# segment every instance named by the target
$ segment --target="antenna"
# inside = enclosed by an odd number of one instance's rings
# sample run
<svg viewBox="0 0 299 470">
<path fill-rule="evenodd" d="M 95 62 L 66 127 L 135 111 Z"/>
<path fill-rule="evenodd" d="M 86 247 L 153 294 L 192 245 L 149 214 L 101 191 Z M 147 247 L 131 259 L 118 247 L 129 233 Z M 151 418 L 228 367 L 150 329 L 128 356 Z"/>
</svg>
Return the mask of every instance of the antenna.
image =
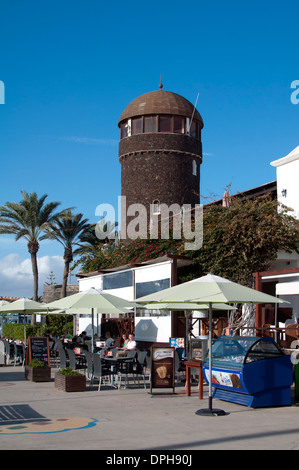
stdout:
<svg viewBox="0 0 299 470">
<path fill-rule="evenodd" d="M 192 116 L 190 121 L 189 128 L 187 132 L 188 135 L 190 135 L 191 124 L 192 124 L 193 119 L 197 103 L 199 95 L 199 94 L 198 92 L 195 104 L 193 109 Z"/>
<path fill-rule="evenodd" d="M 163 87 L 162 80 L 162 75 L 160 75 L 160 82 L 159 87 L 161 91 Z"/>
</svg>

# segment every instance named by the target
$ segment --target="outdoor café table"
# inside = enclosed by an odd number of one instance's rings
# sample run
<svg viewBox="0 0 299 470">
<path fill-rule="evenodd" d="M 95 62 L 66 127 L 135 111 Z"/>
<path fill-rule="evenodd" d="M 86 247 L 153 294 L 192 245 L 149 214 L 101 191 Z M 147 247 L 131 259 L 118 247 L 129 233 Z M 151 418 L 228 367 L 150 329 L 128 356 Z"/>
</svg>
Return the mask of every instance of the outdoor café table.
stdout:
<svg viewBox="0 0 299 470">
<path fill-rule="evenodd" d="M 83 351 L 79 353 L 75 352 L 76 363 L 80 366 L 86 366 L 86 356 L 84 352 L 85 351 Z"/>
<path fill-rule="evenodd" d="M 129 357 L 116 357 L 106 356 L 102 358 L 103 363 L 108 365 L 108 364 L 112 367 L 121 365 L 122 363 L 131 362 L 133 361 L 133 359 Z"/>
<path fill-rule="evenodd" d="M 120 366 L 121 367 L 123 363 L 124 364 L 128 363 L 133 362 L 133 358 L 124 356 L 122 357 L 113 357 L 105 356 L 102 360 L 103 364 L 109 365 L 111 367 L 111 371 L 115 370 L 115 372 L 118 372 Z"/>
<path fill-rule="evenodd" d="M 191 395 L 191 369 L 194 368 L 198 369 L 199 373 L 199 379 L 198 377 L 199 385 L 199 399 L 203 399 L 203 378 L 202 365 L 202 361 L 196 360 L 192 360 L 194 361 L 187 361 L 183 363 L 186 367 L 186 395 L 189 396 Z"/>
</svg>

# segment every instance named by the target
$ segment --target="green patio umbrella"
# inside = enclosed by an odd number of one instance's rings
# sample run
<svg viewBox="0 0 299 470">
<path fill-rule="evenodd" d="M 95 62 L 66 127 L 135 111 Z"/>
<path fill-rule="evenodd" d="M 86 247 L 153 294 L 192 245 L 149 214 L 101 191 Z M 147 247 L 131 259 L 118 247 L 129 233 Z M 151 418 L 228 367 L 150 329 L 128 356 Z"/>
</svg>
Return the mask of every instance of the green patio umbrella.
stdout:
<svg viewBox="0 0 299 470">
<path fill-rule="evenodd" d="M 35 313 L 39 313 L 45 308 L 43 304 L 32 300 L 27 298 L 21 298 L 13 302 L 0 306 L 0 314 L 18 313 L 24 315 L 24 339 L 25 345 L 27 340 L 26 335 L 26 331 L 25 316 L 30 315 Z"/>
<path fill-rule="evenodd" d="M 169 302 L 174 303 L 196 303 L 200 304 L 209 303 L 209 378 L 209 409 L 197 410 L 196 414 L 207 416 L 217 416 L 226 414 L 223 410 L 213 409 L 212 404 L 212 385 L 211 381 L 212 373 L 212 317 L 213 305 L 221 303 L 283 303 L 285 301 L 253 289 L 249 288 L 212 274 L 206 274 L 208 275 L 175 286 L 137 299 L 136 302 L 141 303 L 155 303 L 160 302 L 165 303 Z"/>
<path fill-rule="evenodd" d="M 78 314 L 87 314 L 92 316 L 92 352 L 94 349 L 94 312 L 100 313 L 113 314 L 126 313 L 130 310 L 138 305 L 137 303 L 128 301 L 124 299 L 94 288 L 89 289 L 57 300 L 44 305 L 44 309 L 56 309 L 60 310 L 63 309 L 65 313 L 69 314 L 73 313 Z M 55 311 L 49 311 L 48 314 L 55 314 Z"/>
</svg>

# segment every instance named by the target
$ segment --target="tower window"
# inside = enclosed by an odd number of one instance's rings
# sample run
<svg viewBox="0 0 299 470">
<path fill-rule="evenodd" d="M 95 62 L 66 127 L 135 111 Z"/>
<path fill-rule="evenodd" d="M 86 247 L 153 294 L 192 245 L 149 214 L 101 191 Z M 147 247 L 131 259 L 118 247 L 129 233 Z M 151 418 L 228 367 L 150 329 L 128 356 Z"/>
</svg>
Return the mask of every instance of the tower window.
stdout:
<svg viewBox="0 0 299 470">
<path fill-rule="evenodd" d="M 154 200 L 153 203 L 153 212 L 156 213 L 160 213 L 160 204 L 159 200 Z"/>
<path fill-rule="evenodd" d="M 190 133 L 191 136 L 193 137 L 197 137 L 197 125 L 195 121 L 194 120 L 191 124 Z"/>
<path fill-rule="evenodd" d="M 143 132 L 143 122 L 142 117 L 140 118 L 132 119 L 132 135 L 137 134 L 139 134 Z"/>
<path fill-rule="evenodd" d="M 145 133 L 150 132 L 157 132 L 157 117 L 155 116 L 145 116 L 144 119 L 144 131 Z"/>
<path fill-rule="evenodd" d="M 175 115 L 174 120 L 174 133 L 182 133 L 182 135 L 185 131 L 185 119 L 181 117 L 176 117 Z"/>
<path fill-rule="evenodd" d="M 193 160 L 192 163 L 192 174 L 195 176 L 197 176 L 197 165 L 195 160 Z"/>
<path fill-rule="evenodd" d="M 121 138 L 127 137 L 131 135 L 131 121 L 129 118 L 129 120 L 121 125 Z"/>
<path fill-rule="evenodd" d="M 172 128 L 172 118 L 169 116 L 159 116 L 159 132 L 171 132 Z"/>
<path fill-rule="evenodd" d="M 149 115 L 143 116 L 131 118 L 121 124 L 120 128 L 121 132 L 121 139 L 133 135 L 145 133 L 155 133 L 159 132 L 164 133 L 186 134 L 200 140 L 201 136 L 201 126 L 199 122 L 195 120 L 193 120 L 190 127 L 190 119 L 189 117 L 165 115 Z"/>
</svg>

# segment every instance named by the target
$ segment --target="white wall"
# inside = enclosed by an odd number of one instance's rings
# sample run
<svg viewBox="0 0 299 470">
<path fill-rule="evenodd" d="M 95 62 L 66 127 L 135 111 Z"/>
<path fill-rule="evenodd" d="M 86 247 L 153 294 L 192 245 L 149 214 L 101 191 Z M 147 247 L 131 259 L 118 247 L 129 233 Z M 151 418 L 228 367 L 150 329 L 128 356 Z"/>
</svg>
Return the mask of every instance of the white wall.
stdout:
<svg viewBox="0 0 299 470">
<path fill-rule="evenodd" d="M 136 341 L 164 342 L 168 342 L 171 335 L 171 314 L 166 315 L 157 315 L 149 312 L 149 316 L 143 317 L 135 316 L 135 335 Z M 140 268 L 136 268 L 135 273 L 135 285 L 138 283 L 149 282 L 153 282 L 156 280 L 169 279 L 169 286 L 171 287 L 172 262 L 167 262 Z"/>
<path fill-rule="evenodd" d="M 85 278 L 80 278 L 78 282 L 79 282 L 79 292 L 81 292 L 87 290 L 91 288 L 102 289 L 102 275 L 97 275 L 93 276 Z"/>
<path fill-rule="evenodd" d="M 276 172 L 277 174 L 277 197 L 278 201 L 294 210 L 293 216 L 299 218 L 299 184 L 298 180 L 299 174 L 299 146 L 286 156 L 275 161 L 271 162 L 271 165 L 277 168 Z M 286 196 L 283 196 L 283 191 L 286 190 Z"/>
<path fill-rule="evenodd" d="M 171 335 L 171 315 L 156 315 L 149 312 L 146 317 L 135 316 L 135 338 L 137 341 L 162 342 L 168 342 Z M 105 290 L 113 295 L 120 297 L 127 300 L 135 300 L 135 291 L 136 283 L 140 283 L 153 282 L 164 279 L 168 279 L 171 288 L 172 266 L 172 260 L 165 262 L 136 268 L 132 268 L 134 275 L 134 285 L 129 287 Z M 83 291 L 93 287 L 101 290 L 103 286 L 103 274 L 93 276 L 79 279 L 79 292 Z M 88 332 L 91 328 L 91 319 L 85 316 L 78 319 L 78 333 L 84 330 Z M 101 321 L 101 315 L 98 315 L 99 325 Z"/>
</svg>

